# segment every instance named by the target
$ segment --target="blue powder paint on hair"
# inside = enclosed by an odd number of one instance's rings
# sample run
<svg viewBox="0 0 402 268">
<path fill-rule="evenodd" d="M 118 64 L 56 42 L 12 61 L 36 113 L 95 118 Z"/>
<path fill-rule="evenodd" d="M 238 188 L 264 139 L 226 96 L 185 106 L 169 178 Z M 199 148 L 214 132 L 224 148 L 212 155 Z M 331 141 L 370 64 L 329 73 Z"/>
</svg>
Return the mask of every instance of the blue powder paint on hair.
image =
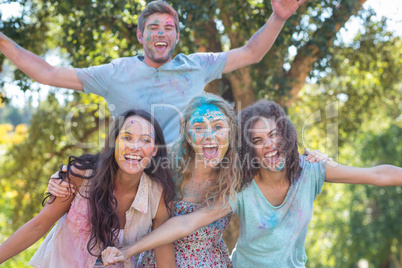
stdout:
<svg viewBox="0 0 402 268">
<path fill-rule="evenodd" d="M 225 115 L 221 112 L 217 106 L 210 104 L 204 104 L 199 107 L 193 112 L 192 117 L 201 119 L 203 117 L 207 117 L 207 119 L 212 119 L 213 117 L 220 116 L 224 118 L 225 118 Z"/>
</svg>

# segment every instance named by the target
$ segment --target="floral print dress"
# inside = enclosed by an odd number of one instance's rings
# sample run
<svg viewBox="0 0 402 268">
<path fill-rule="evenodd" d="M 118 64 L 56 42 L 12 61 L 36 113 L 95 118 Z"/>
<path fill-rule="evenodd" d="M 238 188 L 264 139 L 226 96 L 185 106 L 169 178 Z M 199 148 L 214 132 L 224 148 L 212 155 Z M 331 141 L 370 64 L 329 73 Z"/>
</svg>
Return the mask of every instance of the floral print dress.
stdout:
<svg viewBox="0 0 402 268">
<path fill-rule="evenodd" d="M 208 267 L 232 267 L 227 247 L 222 238 L 222 233 L 226 230 L 232 215 L 229 214 L 216 221 L 195 231 L 195 232 L 188 236 L 174 242 L 176 263 L 177 267 L 187 267 L 191 268 Z M 175 203 L 174 212 L 174 216 L 183 215 L 193 212 L 201 204 L 187 202 L 182 200 Z M 157 267 L 153 250 L 141 253 L 139 260 L 139 267 Z"/>
</svg>

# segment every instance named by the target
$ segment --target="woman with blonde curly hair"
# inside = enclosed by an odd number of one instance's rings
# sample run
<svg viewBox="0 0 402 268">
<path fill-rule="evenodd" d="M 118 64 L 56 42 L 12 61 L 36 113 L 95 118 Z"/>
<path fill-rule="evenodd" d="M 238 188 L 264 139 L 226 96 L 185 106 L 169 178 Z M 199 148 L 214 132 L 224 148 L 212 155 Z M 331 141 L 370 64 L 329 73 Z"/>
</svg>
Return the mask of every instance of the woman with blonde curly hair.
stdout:
<svg viewBox="0 0 402 268">
<path fill-rule="evenodd" d="M 221 202 L 226 196 L 234 200 L 240 185 L 241 173 L 240 162 L 237 157 L 237 120 L 234 107 L 220 97 L 210 94 L 205 94 L 193 99 L 187 106 L 181 121 L 180 136 L 173 147 L 172 152 L 173 173 L 175 178 L 176 190 L 176 199 L 174 203 L 174 216 L 189 214 L 194 211 L 201 208 L 207 209 L 217 207 L 224 209 Z M 226 229 L 232 215 L 227 213 L 219 219 L 174 242 L 177 267 L 231 267 L 231 263 L 228 250 L 222 238 L 222 233 Z M 139 263 L 140 267 L 156 267 L 153 250 L 141 254 Z"/>
</svg>

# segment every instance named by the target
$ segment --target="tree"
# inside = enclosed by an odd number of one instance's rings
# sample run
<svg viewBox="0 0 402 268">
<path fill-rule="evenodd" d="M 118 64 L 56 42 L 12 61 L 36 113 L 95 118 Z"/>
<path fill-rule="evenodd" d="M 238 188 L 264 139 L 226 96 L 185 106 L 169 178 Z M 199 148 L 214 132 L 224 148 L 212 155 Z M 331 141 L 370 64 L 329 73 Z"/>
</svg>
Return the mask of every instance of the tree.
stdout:
<svg viewBox="0 0 402 268">
<path fill-rule="evenodd" d="M 312 124 L 304 141 L 312 147 L 328 152 L 318 141 L 327 136 L 327 123 L 337 123 L 339 131 L 339 158 L 361 165 L 359 146 L 369 136 L 378 137 L 380 131 L 384 132 L 391 124 L 398 125 L 395 119 L 399 114 L 401 75 L 400 62 L 401 40 L 381 30 L 384 26 L 383 22 L 375 23 L 371 20 L 372 11 L 359 11 L 364 0 L 344 0 L 340 1 L 310 0 L 285 25 L 276 43 L 269 53 L 259 64 L 237 71 L 210 85 L 209 90 L 217 92 L 229 99 L 242 100 L 242 109 L 253 101 L 266 96 L 290 107 L 289 112 L 300 133 L 305 125 L 303 115 L 310 115 L 317 111 L 326 116 L 326 105 L 336 101 L 339 108 L 337 116 Z M 108 114 L 100 111 L 107 110 L 103 101 L 98 97 L 76 93 L 72 95 L 72 101 L 60 104 L 53 95 L 40 105 L 31 122 L 28 136 L 22 143 L 8 147 L 6 154 L 2 155 L 0 168 L 0 192 L 8 194 L 0 197 L 0 224 L 3 237 L 14 230 L 37 212 L 49 177 L 61 163 L 65 163 L 69 155 L 98 151 L 101 143 L 98 138 L 105 134 L 98 129 L 107 124 Z M 144 3 L 138 1 L 72 1 L 24 0 L 19 2 L 26 8 L 19 17 L 0 22 L 1 29 L 22 46 L 38 54 L 45 55 L 47 50 L 59 47 L 63 57 L 67 58 L 75 68 L 106 63 L 115 58 L 135 55 L 141 52 L 141 47 L 136 39 L 137 20 Z M 231 1 L 225 0 L 205 2 L 191 0 L 187 1 L 171 1 L 181 17 L 181 39 L 176 52 L 219 51 L 243 45 L 252 34 L 264 24 L 271 12 L 270 1 L 266 0 Z M 346 201 L 353 199 L 365 201 L 357 210 L 363 215 L 369 200 L 364 198 L 366 188 L 349 189 L 345 187 L 325 187 L 314 212 L 323 215 L 312 222 L 310 233 L 314 235 L 305 247 L 315 254 L 308 254 L 310 267 L 355 264 L 360 257 L 368 258 L 368 253 L 357 252 L 363 245 L 350 246 L 350 240 L 355 229 L 350 216 L 354 205 Z M 334 45 L 336 34 L 345 22 L 353 15 L 361 16 L 365 21 L 365 31 L 358 35 L 352 45 Z M 23 90 L 35 90 L 32 81 L 16 70 L 13 78 Z M 64 118 L 77 105 L 89 105 L 84 111 L 75 110 L 71 123 L 72 135 L 66 135 Z M 81 142 L 97 142 L 95 148 L 80 148 L 74 146 L 71 136 Z M 319 85 L 307 85 L 301 90 L 307 76 L 319 81 Z M 384 251 L 391 260 L 395 252 L 393 243 L 390 250 Z M 344 202 L 331 202 L 340 196 L 344 198 Z M 367 236 L 366 245 L 377 237 Z M 289 47 L 295 48 L 296 54 L 289 53 Z M 233 239 L 233 229 L 227 235 Z M 354 192 L 360 193 L 357 197 L 352 196 Z M 367 229 L 374 232 L 375 226 Z M 372 133 L 367 136 L 362 131 Z M 339 242 L 334 249 L 334 241 Z M 296 96 L 301 98 L 295 102 Z"/>
<path fill-rule="evenodd" d="M 0 159 L 0 192 L 5 194 L 0 196 L 0 202 L 2 209 L 0 213 L 1 238 L 2 242 L 14 231 L 36 215 L 39 211 L 43 200 L 48 180 L 53 173 L 57 171 L 60 164 L 67 164 L 69 155 L 81 155 L 85 153 L 96 153 L 100 151 L 104 142 L 110 115 L 105 102 L 99 97 L 92 95 L 75 94 L 73 101 L 60 104 L 53 94 L 50 94 L 46 101 L 40 103 L 38 110 L 34 113 L 25 139 L 10 139 L 5 153 Z M 33 252 L 31 254 L 18 256 L 8 263 L 12 267 L 21 262 L 24 256 L 30 258 Z M 22 127 L 17 127 L 15 131 L 23 132 Z"/>
<path fill-rule="evenodd" d="M 394 37 L 385 30 L 384 21 L 374 22 L 368 17 L 364 24 L 364 30 L 360 32 L 352 43 L 335 46 L 331 64 L 331 71 L 315 85 L 306 86 L 301 95 L 301 99 L 295 103 L 289 111 L 298 128 L 299 133 L 303 133 L 301 139 L 301 147 L 307 146 L 327 152 L 341 163 L 356 166 L 372 166 L 386 163 L 401 166 L 402 149 L 399 140 L 402 128 L 400 111 L 402 83 L 402 74 L 399 66 L 401 61 L 402 43 L 400 37 Z M 309 229 L 309 235 L 306 243 L 309 259 L 309 267 L 354 267 L 362 257 L 375 267 L 400 267 L 402 233 L 398 224 L 401 220 L 402 210 L 400 201 L 402 194 L 401 187 L 378 187 L 358 185 L 354 186 L 329 184 L 324 186 L 323 192 L 317 199 L 314 210 L 315 215 Z M 331 133 L 334 123 L 336 127 L 335 132 Z M 329 107 L 336 107 L 335 114 Z M 336 140 L 330 137 L 336 133 Z"/>
<path fill-rule="evenodd" d="M 108 1 L 82 1 L 74 0 L 62 1 L 35 0 L 31 1 L 19 1 L 25 7 L 30 6 L 21 16 L 2 23 L 1 27 L 4 32 L 24 47 L 42 55 L 49 48 L 60 46 L 64 52 L 69 53 L 72 66 L 83 67 L 109 62 L 113 58 L 136 55 L 141 49 L 136 37 L 138 15 L 143 7 L 143 1 L 133 0 L 112 2 Z M 247 106 L 256 99 L 267 94 L 277 101 L 288 106 L 293 102 L 308 76 L 314 76 L 313 70 L 326 68 L 336 34 L 350 17 L 357 14 L 365 0 L 344 0 L 340 1 L 312 0 L 305 4 L 286 23 L 275 45 L 268 54 L 260 63 L 225 76 L 222 80 L 211 85 L 209 90 L 223 94 L 228 98 L 232 98 L 237 102 L 241 101 L 242 108 Z M 262 26 L 272 12 L 270 0 L 258 1 L 253 0 L 243 1 L 233 1 L 225 0 L 204 2 L 196 1 L 182 1 L 174 0 L 170 2 L 178 11 L 181 21 L 181 39 L 177 51 L 188 53 L 199 51 L 220 51 L 244 45 L 254 32 Z M 30 82 L 20 72 L 16 71 L 15 78 L 23 90 L 28 90 Z M 289 53 L 288 47 L 294 47 L 298 53 L 294 56 Z"/>
</svg>

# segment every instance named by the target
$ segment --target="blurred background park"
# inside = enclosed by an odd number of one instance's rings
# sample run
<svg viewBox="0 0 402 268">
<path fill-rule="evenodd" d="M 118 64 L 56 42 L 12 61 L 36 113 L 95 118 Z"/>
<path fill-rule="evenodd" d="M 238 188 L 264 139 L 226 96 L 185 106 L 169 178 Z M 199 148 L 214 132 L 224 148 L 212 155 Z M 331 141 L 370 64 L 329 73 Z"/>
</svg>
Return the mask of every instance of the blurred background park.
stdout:
<svg viewBox="0 0 402 268">
<path fill-rule="evenodd" d="M 207 89 L 237 103 L 238 109 L 242 109 L 257 99 L 265 98 L 277 101 L 284 106 L 298 130 L 301 152 L 307 147 L 325 152 L 342 164 L 358 166 L 371 166 L 385 163 L 402 166 L 402 39 L 402 2 L 397 0 L 308 0 L 305 4 L 288 20 L 273 47 L 260 63 L 224 76 L 221 80 L 212 82 Z M 0 243 L 39 212 L 49 178 L 69 156 L 100 151 L 110 115 L 103 100 L 99 97 L 41 85 L 31 80 L 0 54 L 1 92 L 0 97 Z M 136 38 L 137 18 L 147 1 L 140 0 L 100 1 L 65 0 L 61 1 L 18 0 L 0 2 L 0 30 L 23 47 L 42 56 L 53 65 L 84 67 L 106 63 L 118 57 L 134 56 L 143 52 Z M 306 245 L 308 259 L 307 267 L 363 267 L 402 268 L 402 187 L 381 187 L 326 184 L 315 202 L 314 214 L 309 230 Z M 181 38 L 175 52 L 190 53 L 198 51 L 224 51 L 241 46 L 263 25 L 272 12 L 269 0 L 183 0 L 168 1 L 178 10 L 181 22 Z M 40 241 L 0 267 L 24 267 L 39 245 Z M 235 219 L 224 236 L 229 246 L 233 248 L 238 232 Z"/>
</svg>

